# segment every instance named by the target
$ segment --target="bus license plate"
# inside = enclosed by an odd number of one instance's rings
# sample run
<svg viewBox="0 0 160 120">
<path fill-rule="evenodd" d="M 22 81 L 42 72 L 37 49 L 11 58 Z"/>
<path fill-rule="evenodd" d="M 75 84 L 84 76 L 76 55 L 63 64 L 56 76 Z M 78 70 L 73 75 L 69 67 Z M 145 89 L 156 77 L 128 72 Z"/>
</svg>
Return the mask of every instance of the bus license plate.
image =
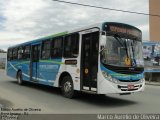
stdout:
<svg viewBox="0 0 160 120">
<path fill-rule="evenodd" d="M 128 90 L 130 90 L 134 89 L 134 85 L 130 84 L 128 86 Z"/>
</svg>

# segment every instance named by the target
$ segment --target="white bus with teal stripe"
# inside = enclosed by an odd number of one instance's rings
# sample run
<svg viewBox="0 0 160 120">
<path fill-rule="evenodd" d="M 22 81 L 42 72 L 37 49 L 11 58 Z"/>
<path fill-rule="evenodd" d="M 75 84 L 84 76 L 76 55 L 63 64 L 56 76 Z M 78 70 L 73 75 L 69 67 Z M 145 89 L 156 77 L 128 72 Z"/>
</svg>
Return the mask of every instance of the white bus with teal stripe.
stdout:
<svg viewBox="0 0 160 120">
<path fill-rule="evenodd" d="M 70 98 L 74 97 L 76 92 L 79 91 L 96 94 L 107 94 L 111 93 L 126 94 L 142 91 L 144 90 L 145 83 L 144 76 L 144 64 L 142 54 L 142 35 L 141 31 L 137 28 L 128 24 L 111 22 L 103 22 L 74 30 L 60 33 L 24 43 L 10 47 L 8 49 L 7 58 L 7 62 L 6 71 L 8 76 L 12 77 L 17 79 L 18 84 L 22 85 L 26 82 L 31 82 L 56 87 L 60 87 L 64 96 Z"/>
</svg>

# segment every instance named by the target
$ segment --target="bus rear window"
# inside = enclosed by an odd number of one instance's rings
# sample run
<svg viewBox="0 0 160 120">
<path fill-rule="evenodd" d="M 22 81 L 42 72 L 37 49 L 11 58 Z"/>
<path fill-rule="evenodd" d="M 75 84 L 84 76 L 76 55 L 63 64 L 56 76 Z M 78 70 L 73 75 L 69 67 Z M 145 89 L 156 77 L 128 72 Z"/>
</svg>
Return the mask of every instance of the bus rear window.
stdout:
<svg viewBox="0 0 160 120">
<path fill-rule="evenodd" d="M 12 49 L 9 49 L 8 51 L 7 58 L 9 61 L 12 60 Z"/>
<path fill-rule="evenodd" d="M 13 50 L 13 57 L 12 55 L 13 60 L 17 60 L 18 54 L 18 49 L 16 48 L 14 49 Z"/>
</svg>

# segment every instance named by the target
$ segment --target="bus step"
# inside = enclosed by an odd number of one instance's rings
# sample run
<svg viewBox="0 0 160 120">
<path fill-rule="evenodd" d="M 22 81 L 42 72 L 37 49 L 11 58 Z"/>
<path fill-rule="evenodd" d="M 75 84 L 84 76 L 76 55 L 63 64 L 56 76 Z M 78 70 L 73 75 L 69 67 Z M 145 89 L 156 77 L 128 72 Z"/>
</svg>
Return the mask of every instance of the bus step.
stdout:
<svg viewBox="0 0 160 120">
<path fill-rule="evenodd" d="M 80 90 L 83 92 L 93 94 L 97 94 L 97 91 L 93 91 L 85 90 Z"/>
</svg>

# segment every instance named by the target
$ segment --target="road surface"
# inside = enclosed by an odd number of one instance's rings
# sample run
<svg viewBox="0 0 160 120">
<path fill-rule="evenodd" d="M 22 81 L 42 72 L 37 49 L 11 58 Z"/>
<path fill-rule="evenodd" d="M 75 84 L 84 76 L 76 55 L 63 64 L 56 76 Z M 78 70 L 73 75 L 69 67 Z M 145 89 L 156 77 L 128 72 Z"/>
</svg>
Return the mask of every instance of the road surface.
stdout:
<svg viewBox="0 0 160 120">
<path fill-rule="evenodd" d="M 61 114 L 66 113 L 70 113 L 70 114 L 74 113 L 83 114 L 83 113 L 88 114 L 86 113 L 93 114 L 100 114 L 105 113 L 103 114 L 114 113 L 160 113 L 160 86 L 154 86 L 146 85 L 146 88 L 144 92 L 124 96 L 116 95 L 108 95 L 104 96 L 96 95 L 85 94 L 81 94 L 75 99 L 70 99 L 64 98 L 61 94 L 60 90 L 56 88 L 48 87 L 40 85 L 28 84 L 24 86 L 21 86 L 16 83 L 16 80 L 6 76 L 5 75 L 3 70 L 0 70 L 0 103 L 1 107 L 5 107 L 19 109 L 31 109 L 30 113 L 31 112 L 44 113 L 50 113 L 54 114 L 59 113 Z"/>
</svg>

